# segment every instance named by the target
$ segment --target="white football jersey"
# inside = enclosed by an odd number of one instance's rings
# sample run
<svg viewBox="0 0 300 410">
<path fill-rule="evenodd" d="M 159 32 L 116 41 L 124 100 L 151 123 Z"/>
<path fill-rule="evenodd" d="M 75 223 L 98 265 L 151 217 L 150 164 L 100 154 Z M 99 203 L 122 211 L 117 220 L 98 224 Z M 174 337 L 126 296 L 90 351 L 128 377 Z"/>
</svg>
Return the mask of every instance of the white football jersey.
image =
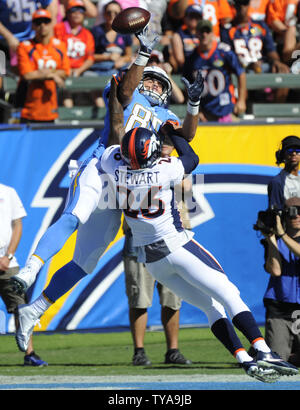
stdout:
<svg viewBox="0 0 300 410">
<path fill-rule="evenodd" d="M 189 241 L 193 234 L 184 230 L 175 198 L 175 192 L 174 187 L 182 182 L 184 175 L 184 168 L 180 159 L 173 157 L 161 158 L 153 167 L 141 170 L 131 170 L 121 158 L 119 145 L 115 145 L 106 149 L 101 160 L 101 167 L 103 171 L 110 175 L 111 179 L 116 186 L 119 207 L 123 210 L 126 220 L 132 231 L 133 235 L 133 246 L 141 246 L 151 244 L 159 241 L 163 239 L 171 252 Z"/>
</svg>

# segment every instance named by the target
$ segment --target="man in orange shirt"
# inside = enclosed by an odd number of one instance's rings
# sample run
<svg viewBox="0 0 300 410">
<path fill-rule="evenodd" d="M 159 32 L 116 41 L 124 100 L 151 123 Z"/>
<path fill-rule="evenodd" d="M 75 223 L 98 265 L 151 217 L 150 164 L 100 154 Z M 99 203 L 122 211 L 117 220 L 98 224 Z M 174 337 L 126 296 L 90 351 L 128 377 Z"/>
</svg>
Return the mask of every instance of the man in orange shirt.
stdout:
<svg viewBox="0 0 300 410">
<path fill-rule="evenodd" d="M 18 65 L 21 81 L 25 84 L 27 89 L 23 106 L 21 113 L 21 122 L 53 122 L 58 116 L 57 109 L 58 107 L 56 86 L 63 87 L 65 78 L 70 74 L 70 63 L 64 43 L 53 37 L 53 31 L 51 15 L 48 10 L 40 9 L 33 14 L 32 21 L 33 27 L 36 33 L 34 39 L 25 41 L 20 44 L 17 51 L 18 55 Z"/>
<path fill-rule="evenodd" d="M 71 66 L 71 75 L 74 77 L 78 77 L 89 68 L 93 65 L 95 49 L 94 37 L 90 31 L 83 27 L 83 21 L 85 17 L 86 8 L 84 4 L 81 0 L 70 0 L 67 6 L 66 15 L 66 19 L 54 26 L 54 36 L 64 42 L 67 48 L 67 51 Z M 73 107 L 73 102 L 72 96 L 70 93 L 64 92 L 63 102 L 66 107 Z"/>
</svg>

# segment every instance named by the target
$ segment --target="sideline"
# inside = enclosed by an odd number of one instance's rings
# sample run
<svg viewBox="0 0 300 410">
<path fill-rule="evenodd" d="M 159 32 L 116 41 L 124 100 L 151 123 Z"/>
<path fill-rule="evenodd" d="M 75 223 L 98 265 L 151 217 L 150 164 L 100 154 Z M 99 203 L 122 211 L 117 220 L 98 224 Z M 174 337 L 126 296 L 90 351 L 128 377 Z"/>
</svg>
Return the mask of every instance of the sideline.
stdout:
<svg viewBox="0 0 300 410">
<path fill-rule="evenodd" d="M 126 390 L 156 390 L 160 391 L 173 390 L 179 391 L 180 390 L 300 390 L 300 375 L 292 377 L 283 377 L 276 383 L 268 384 L 253 380 L 245 375 L 197 375 L 151 376 L 120 376 L 98 376 L 100 377 L 91 376 L 0 376 L 0 390 Z"/>
</svg>

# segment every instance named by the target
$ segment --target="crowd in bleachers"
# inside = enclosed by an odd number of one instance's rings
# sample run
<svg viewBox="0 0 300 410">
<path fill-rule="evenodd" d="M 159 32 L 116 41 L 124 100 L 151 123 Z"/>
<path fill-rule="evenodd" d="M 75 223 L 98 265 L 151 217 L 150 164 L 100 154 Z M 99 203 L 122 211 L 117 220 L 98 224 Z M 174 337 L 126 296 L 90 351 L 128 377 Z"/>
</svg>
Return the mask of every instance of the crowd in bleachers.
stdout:
<svg viewBox="0 0 300 410">
<path fill-rule="evenodd" d="M 55 121 L 58 117 L 57 111 L 58 105 L 69 107 L 84 105 L 105 106 L 100 90 L 86 96 L 74 94 L 64 89 L 65 80 L 69 77 L 90 77 L 109 76 L 134 62 L 139 44 L 135 36 L 116 33 L 112 28 L 112 21 L 122 9 L 133 6 L 144 7 L 151 12 L 150 31 L 160 35 L 160 43 L 150 59 L 151 63 L 160 65 L 171 76 L 175 74 L 183 75 L 193 82 L 194 72 L 200 68 L 206 78 L 205 97 L 200 116 L 201 121 L 230 121 L 246 112 L 249 100 L 284 102 L 293 100 L 293 91 L 283 87 L 276 90 L 267 89 L 257 92 L 248 92 L 245 73 L 291 73 L 298 75 L 299 65 L 295 65 L 298 49 L 300 54 L 299 30 L 300 20 L 300 0 L 177 0 L 99 0 L 95 2 L 88 0 L 29 0 L 24 10 L 22 1 L 0 0 L 0 49 L 6 53 L 6 75 L 18 78 L 18 88 L 15 96 L 5 96 L 21 110 L 21 122 L 46 121 Z M 180 88 L 174 83 L 172 102 L 182 104 L 186 97 Z M 238 79 L 236 88 L 230 79 L 233 72 Z M 6 98 L 2 92 L 1 99 Z"/>
</svg>

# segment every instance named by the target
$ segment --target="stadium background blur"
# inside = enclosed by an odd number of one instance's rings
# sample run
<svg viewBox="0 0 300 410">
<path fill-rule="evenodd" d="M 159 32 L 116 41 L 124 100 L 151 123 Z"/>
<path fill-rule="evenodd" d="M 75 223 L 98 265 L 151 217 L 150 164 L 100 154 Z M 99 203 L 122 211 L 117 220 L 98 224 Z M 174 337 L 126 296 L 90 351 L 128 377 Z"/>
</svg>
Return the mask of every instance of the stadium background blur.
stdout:
<svg viewBox="0 0 300 410">
<path fill-rule="evenodd" d="M 248 100 L 246 112 L 231 123 L 199 122 L 197 133 L 192 144 L 200 159 L 200 164 L 195 171 L 193 193 L 198 206 L 196 214 L 190 214 L 196 239 L 213 252 L 223 266 L 225 271 L 239 288 L 244 299 L 249 305 L 259 323 L 264 324 L 264 309 L 262 300 L 268 279 L 263 269 L 263 251 L 256 233 L 252 228 L 258 211 L 267 207 L 267 183 L 279 170 L 275 163 L 275 152 L 286 135 L 300 135 L 299 69 L 297 46 L 285 61 L 290 68 L 290 73 L 247 73 Z M 62 210 L 69 183 L 67 166 L 70 159 L 85 159 L 96 145 L 103 123 L 105 108 L 95 105 L 91 92 L 101 92 L 110 76 L 69 76 L 65 82 L 65 89 L 76 96 L 73 107 L 64 107 L 62 95 L 58 94 L 58 119 L 53 123 L 39 123 L 19 124 L 20 108 L 16 108 L 15 100 L 18 77 L 7 60 L 6 73 L 2 76 L 0 160 L 2 166 L 0 181 L 15 188 L 22 200 L 28 215 L 24 220 L 24 233 L 16 256 L 22 267 L 44 230 L 56 220 Z M 119 329 L 129 327 L 127 300 L 125 290 L 122 260 L 123 235 L 120 231 L 92 274 L 81 282 L 47 311 L 41 321 L 43 330 Z M 30 291 L 30 298 L 35 298 L 47 284 L 56 270 L 72 258 L 76 232 L 60 252 L 42 269 L 34 286 Z M 158 47 L 157 61 L 171 62 L 165 58 L 170 54 L 169 37 L 183 21 L 169 19 Z M 181 326 L 207 325 L 203 314 L 188 304 L 184 304 L 180 316 Z M 102 14 L 97 12 L 103 5 L 99 0 L 89 12 L 95 17 L 85 17 L 84 26 L 90 31 Z M 160 326 L 160 308 L 155 295 L 153 306 L 149 311 L 149 327 Z M 171 103 L 171 108 L 181 119 L 185 116 L 186 105 Z M 276 89 L 289 89 L 286 100 L 280 103 L 275 102 Z M 282 59 L 282 43 L 266 15 L 268 23 Z M 182 90 L 181 73 L 174 68 L 171 76 Z M 6 331 L 13 332 L 14 326 L 12 317 L 6 314 Z M 296 42 L 299 42 L 299 13 L 295 24 Z M 133 40 L 132 53 L 133 60 L 138 45 Z M 1 300 L 0 311 L 6 311 Z M 62 15 L 65 8 L 61 2 Z M 169 5 L 163 19 L 168 15 Z"/>
</svg>

